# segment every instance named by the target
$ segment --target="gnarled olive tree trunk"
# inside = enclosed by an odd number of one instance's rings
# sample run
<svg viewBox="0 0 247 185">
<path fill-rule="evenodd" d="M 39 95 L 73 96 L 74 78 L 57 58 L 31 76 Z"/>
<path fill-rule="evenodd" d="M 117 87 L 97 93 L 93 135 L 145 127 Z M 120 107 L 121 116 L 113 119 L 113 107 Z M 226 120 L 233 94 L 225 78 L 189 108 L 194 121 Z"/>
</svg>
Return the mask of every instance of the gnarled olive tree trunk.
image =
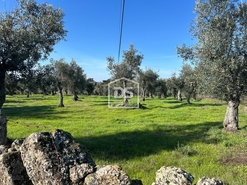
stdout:
<svg viewBox="0 0 247 185">
<path fill-rule="evenodd" d="M 59 103 L 58 107 L 64 107 L 63 100 L 63 95 L 62 88 L 59 84 L 58 88 L 59 90 Z"/>
<path fill-rule="evenodd" d="M 142 101 L 145 101 L 146 93 L 146 88 L 142 88 L 142 96 L 141 94 Z"/>
<path fill-rule="evenodd" d="M 179 89 L 177 93 L 177 97 L 178 101 L 182 101 L 182 99 L 181 90 Z"/>
<path fill-rule="evenodd" d="M 191 84 L 191 89 L 188 91 L 186 99 L 187 104 L 188 104 L 192 103 L 190 101 L 191 97 L 195 90 L 195 88 L 194 84 Z"/>
<path fill-rule="evenodd" d="M 7 144 L 7 121 L 6 117 L 2 112 L 1 110 L 3 105 L 5 101 L 6 94 L 5 93 L 5 72 L 4 68 L 0 65 L 0 145 L 4 145 Z"/>
<path fill-rule="evenodd" d="M 238 130 L 238 109 L 240 102 L 240 100 L 232 100 L 228 101 L 228 104 L 226 112 L 225 117 L 223 124 L 223 129 L 224 131 L 228 131 L 233 132 Z"/>
</svg>

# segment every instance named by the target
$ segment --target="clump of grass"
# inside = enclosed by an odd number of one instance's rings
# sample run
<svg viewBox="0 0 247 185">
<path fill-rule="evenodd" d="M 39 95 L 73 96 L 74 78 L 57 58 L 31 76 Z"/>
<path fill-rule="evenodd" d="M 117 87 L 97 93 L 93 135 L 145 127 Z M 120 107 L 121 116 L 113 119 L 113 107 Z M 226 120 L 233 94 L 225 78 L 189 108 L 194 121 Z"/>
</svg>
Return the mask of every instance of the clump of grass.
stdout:
<svg viewBox="0 0 247 185">
<path fill-rule="evenodd" d="M 177 146 L 174 151 L 175 154 L 181 154 L 186 156 L 190 156 L 198 154 L 197 153 L 197 151 L 193 149 L 188 145 L 181 144 L 178 142 Z"/>
<path fill-rule="evenodd" d="M 128 120 L 124 119 L 117 118 L 112 120 L 113 123 L 123 124 L 127 124 L 130 122 Z"/>
<path fill-rule="evenodd" d="M 206 134 L 208 136 L 205 139 L 207 143 L 212 144 L 217 144 L 223 141 L 224 141 L 224 134 L 220 128 L 218 127 L 213 127 L 209 129 Z"/>
</svg>

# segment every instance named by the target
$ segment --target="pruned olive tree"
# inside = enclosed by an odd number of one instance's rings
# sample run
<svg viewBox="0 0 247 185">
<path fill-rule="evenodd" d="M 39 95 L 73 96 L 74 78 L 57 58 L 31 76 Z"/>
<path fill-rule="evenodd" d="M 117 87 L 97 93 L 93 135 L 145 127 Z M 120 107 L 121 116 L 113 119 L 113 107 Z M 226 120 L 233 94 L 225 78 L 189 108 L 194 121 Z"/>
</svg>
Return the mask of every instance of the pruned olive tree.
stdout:
<svg viewBox="0 0 247 185">
<path fill-rule="evenodd" d="M 69 65 L 69 71 L 68 69 L 69 75 L 67 79 L 68 81 L 67 86 L 68 90 L 70 90 L 73 95 L 73 100 L 76 101 L 78 100 L 78 93 L 83 93 L 86 87 L 86 74 L 84 74 L 84 70 L 78 65 L 74 59 L 72 59 Z"/>
<path fill-rule="evenodd" d="M 196 93 L 197 81 L 197 74 L 195 70 L 192 66 L 187 63 L 184 63 L 181 70 L 180 71 L 179 77 L 183 80 L 183 92 L 185 93 L 186 99 L 187 104 L 190 104 L 190 100 L 192 95 Z"/>
<path fill-rule="evenodd" d="M 135 49 L 133 44 L 130 44 L 130 46 L 129 50 L 123 52 L 123 59 L 121 63 L 116 63 L 113 57 L 108 57 L 106 58 L 108 63 L 107 69 L 109 70 L 111 75 L 112 75 L 112 79 L 116 79 L 125 78 L 131 80 L 136 80 L 137 76 L 138 75 L 140 71 L 140 67 L 143 57 L 143 55 L 142 54 L 138 54 L 138 50 Z M 125 80 L 123 80 L 123 85 L 124 93 L 123 91 L 124 96 L 123 105 L 124 105 L 129 102 L 128 101 L 127 96 L 125 96 L 126 92 L 125 93 L 125 89 L 127 86 L 127 81 Z"/>
<path fill-rule="evenodd" d="M 0 112 L 5 100 L 5 76 L 6 72 L 11 71 L 21 71 L 29 61 L 34 65 L 41 59 L 47 58 L 47 57 L 53 49 L 53 46 L 59 41 L 65 38 L 67 32 L 64 27 L 63 19 L 64 15 L 61 9 L 54 9 L 51 5 L 45 4 L 38 4 L 33 0 L 19 0 L 19 6 L 11 11 L 2 13 L 0 13 Z M 4 116 L 2 113 L 0 116 Z"/>
<path fill-rule="evenodd" d="M 67 62 L 63 59 L 56 60 L 52 59 L 51 60 L 51 67 L 54 69 L 53 74 L 55 80 L 55 84 L 58 90 L 59 96 L 59 107 L 64 107 L 63 100 L 63 91 L 67 90 L 71 92 L 73 96 L 73 100 L 78 100 L 78 98 L 77 94 L 83 92 L 85 88 L 86 82 L 86 75 L 84 74 L 84 70 L 72 59 L 70 63 Z"/>
<path fill-rule="evenodd" d="M 58 107 L 64 107 L 63 100 L 63 90 L 67 87 L 68 83 L 69 71 L 69 64 L 63 59 L 58 60 L 56 61 L 52 59 L 51 58 L 51 63 L 54 69 L 54 73 L 55 83 L 58 89 L 59 97 L 59 102 Z"/>
<path fill-rule="evenodd" d="M 167 87 L 170 92 L 170 94 L 173 94 L 173 97 L 178 99 L 178 101 L 182 101 L 182 95 L 181 93 L 184 87 L 184 82 L 182 78 L 178 76 L 178 78 L 176 74 L 177 73 L 173 73 L 171 77 L 167 79 Z"/>
<path fill-rule="evenodd" d="M 191 47 L 183 46 L 177 48 L 177 53 L 185 60 L 190 60 L 204 69 L 202 73 L 203 78 L 209 80 L 205 85 L 205 89 L 210 90 L 211 94 L 218 98 L 224 98 L 228 104 L 223 125 L 225 131 L 237 131 L 239 127 L 238 124 L 238 109 L 240 102 L 240 98 L 243 93 L 247 80 L 247 10 L 247 2 L 239 4 L 236 0 L 197 0 L 194 11 L 197 15 L 193 25 L 191 27 L 191 34 L 199 41 L 196 45 Z"/>
<path fill-rule="evenodd" d="M 159 98 L 166 98 L 167 96 L 167 80 L 165 79 L 160 78 L 156 80 L 155 89 L 156 96 L 157 94 Z"/>
<path fill-rule="evenodd" d="M 39 65 L 37 69 L 36 70 L 36 83 L 39 88 L 39 90 L 44 94 L 42 95 L 47 95 L 51 93 L 53 96 L 57 90 L 55 75 L 54 76 L 55 71 L 54 66 L 50 64 L 45 64 L 47 65 Z"/>
<path fill-rule="evenodd" d="M 152 95 L 154 94 L 156 82 L 159 76 L 157 72 L 151 69 L 148 69 L 144 71 L 140 71 L 140 73 L 138 79 L 141 89 L 141 96 L 143 101 L 145 101 L 145 100 L 147 93 L 150 93 Z"/>
</svg>

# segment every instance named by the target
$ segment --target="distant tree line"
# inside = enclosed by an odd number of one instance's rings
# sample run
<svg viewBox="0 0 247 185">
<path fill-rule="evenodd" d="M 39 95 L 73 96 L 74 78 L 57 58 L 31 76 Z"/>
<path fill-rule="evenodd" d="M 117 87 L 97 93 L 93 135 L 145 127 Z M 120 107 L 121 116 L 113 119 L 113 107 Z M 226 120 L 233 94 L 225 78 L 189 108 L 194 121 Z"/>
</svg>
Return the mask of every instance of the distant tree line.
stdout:
<svg viewBox="0 0 247 185">
<path fill-rule="evenodd" d="M 184 63 L 178 75 L 174 74 L 169 78 L 160 78 L 157 71 L 150 68 L 143 70 L 140 68 L 141 62 L 144 56 L 138 53 L 138 52 L 131 43 L 129 50 L 124 51 L 123 61 L 120 63 L 115 63 L 113 57 L 107 57 L 108 69 L 113 76 L 109 79 L 97 82 L 92 78 L 87 78 L 83 69 L 78 65 L 74 59 L 68 62 L 63 59 L 57 60 L 51 59 L 49 64 L 43 65 L 38 64 L 34 65 L 26 65 L 21 72 L 17 71 L 8 71 L 5 79 L 6 93 L 10 95 L 17 94 L 26 94 L 28 98 L 31 93 L 35 94 L 39 93 L 45 95 L 51 94 L 52 95 L 58 94 L 60 98 L 59 106 L 63 107 L 63 94 L 72 94 L 73 101 L 78 99 L 78 94 L 108 96 L 108 84 L 112 81 L 121 77 L 125 77 L 131 80 L 134 80 L 139 83 L 141 100 L 143 101 L 147 98 L 154 98 L 155 96 L 159 98 L 165 98 L 168 96 L 172 96 L 181 102 L 184 97 L 189 105 L 191 97 L 192 98 L 196 99 L 199 92 L 202 93 L 200 90 L 200 79 L 199 77 L 200 71 L 198 67 L 193 67 L 187 63 Z M 128 67 L 131 63 L 132 67 Z"/>
</svg>

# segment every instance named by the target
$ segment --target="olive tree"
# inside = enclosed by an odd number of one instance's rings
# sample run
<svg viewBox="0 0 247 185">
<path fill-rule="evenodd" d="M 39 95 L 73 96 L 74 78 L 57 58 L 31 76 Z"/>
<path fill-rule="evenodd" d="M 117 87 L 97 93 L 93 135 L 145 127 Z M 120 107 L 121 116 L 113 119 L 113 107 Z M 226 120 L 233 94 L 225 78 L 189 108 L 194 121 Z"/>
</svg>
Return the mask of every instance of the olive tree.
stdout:
<svg viewBox="0 0 247 185">
<path fill-rule="evenodd" d="M 78 100 L 78 98 L 77 94 L 79 93 L 83 93 L 86 87 L 86 74 L 84 74 L 84 70 L 77 64 L 75 60 L 72 59 L 69 65 L 69 75 L 67 79 L 68 80 L 67 87 L 69 91 L 73 94 L 73 100 Z"/>
<path fill-rule="evenodd" d="M 178 101 L 182 101 L 182 95 L 181 93 L 184 87 L 184 83 L 183 79 L 179 76 L 177 77 L 176 73 L 173 73 L 171 77 L 167 79 L 167 87 L 170 92 L 170 94 L 173 94 L 173 97 L 178 99 Z"/>
<path fill-rule="evenodd" d="M 55 83 L 59 92 L 59 107 L 64 107 L 63 100 L 63 91 L 68 90 L 73 94 L 73 100 L 78 100 L 78 96 L 77 95 L 78 93 L 82 93 L 85 88 L 86 82 L 86 76 L 84 73 L 83 69 L 72 59 L 70 63 L 66 62 L 64 59 L 56 60 L 51 59 L 51 65 L 52 65 L 54 69 L 54 73 Z"/>
<path fill-rule="evenodd" d="M 50 64 L 45 64 L 47 65 L 39 65 L 37 69 L 36 70 L 36 83 L 39 88 L 39 90 L 44 94 L 42 95 L 46 95 L 50 93 L 53 95 L 54 95 L 57 90 L 56 81 L 54 73 L 55 73 L 54 66 Z"/>
<path fill-rule="evenodd" d="M 38 60 L 47 58 L 47 57 L 53 49 L 53 46 L 59 41 L 63 39 L 66 35 L 67 30 L 64 30 L 64 26 L 63 19 L 64 15 L 61 9 L 57 8 L 58 9 L 54 8 L 50 5 L 46 4 L 38 4 L 33 0 L 20 0 L 18 7 L 8 12 L 0 13 L 0 112 L 3 105 L 5 101 L 5 76 L 6 72 L 11 71 L 21 71 L 25 66 L 27 62 L 31 62 L 34 66 L 38 61 Z M 0 116 L 4 115 L 2 113 Z"/>
<path fill-rule="evenodd" d="M 223 98 L 228 104 L 223 125 L 225 131 L 234 131 L 238 130 L 238 109 L 240 102 L 240 98 L 246 86 L 247 78 L 247 31 L 247 2 L 239 4 L 236 0 L 197 0 L 194 11 L 197 15 L 191 27 L 191 32 L 198 42 L 195 46 L 184 46 L 176 48 L 178 53 L 184 60 L 190 60 L 198 66 L 199 62 L 204 71 L 201 75 L 207 75 L 204 77 L 210 80 L 206 83 L 212 88 L 204 87 L 211 90 L 211 94 L 218 98 Z"/>
<path fill-rule="evenodd" d="M 151 95 L 152 96 L 154 94 L 156 82 L 159 76 L 155 71 L 151 69 L 146 69 L 148 70 L 142 71 L 140 72 L 138 80 L 141 88 L 142 92 L 141 91 L 142 100 L 145 101 L 146 94 L 148 91 Z"/>
<path fill-rule="evenodd" d="M 63 89 L 65 89 L 68 83 L 69 69 L 69 64 L 64 61 L 66 60 L 63 59 L 62 59 L 55 61 L 51 60 L 51 62 L 54 66 L 54 76 L 56 85 L 58 89 L 59 97 L 59 102 L 58 107 L 64 107 L 63 100 Z"/>
<path fill-rule="evenodd" d="M 190 100 L 192 95 L 196 93 L 197 81 L 197 77 L 195 69 L 191 68 L 193 67 L 187 63 L 184 63 L 181 70 L 179 75 L 180 77 L 183 81 L 183 92 L 185 93 L 187 104 L 190 104 Z"/>
<path fill-rule="evenodd" d="M 138 50 L 135 49 L 133 44 L 130 44 L 130 46 L 129 50 L 123 52 L 123 60 L 121 63 L 117 63 L 115 62 L 113 57 L 107 57 L 107 60 L 108 64 L 107 68 L 112 76 L 112 79 L 116 79 L 125 78 L 131 80 L 135 80 L 140 71 L 140 67 L 143 57 L 143 55 L 142 54 L 138 54 Z M 123 88 L 125 91 L 125 87 L 127 86 L 127 81 L 125 80 L 123 80 Z M 128 96 L 124 96 L 123 104 L 126 104 L 128 101 L 126 97 Z M 123 94 L 126 94 L 126 92 L 123 92 Z"/>
<path fill-rule="evenodd" d="M 159 98 L 166 98 L 167 96 L 167 81 L 166 79 L 158 78 L 160 79 L 156 80 L 155 86 L 155 90 L 156 96 L 157 94 Z"/>
</svg>

